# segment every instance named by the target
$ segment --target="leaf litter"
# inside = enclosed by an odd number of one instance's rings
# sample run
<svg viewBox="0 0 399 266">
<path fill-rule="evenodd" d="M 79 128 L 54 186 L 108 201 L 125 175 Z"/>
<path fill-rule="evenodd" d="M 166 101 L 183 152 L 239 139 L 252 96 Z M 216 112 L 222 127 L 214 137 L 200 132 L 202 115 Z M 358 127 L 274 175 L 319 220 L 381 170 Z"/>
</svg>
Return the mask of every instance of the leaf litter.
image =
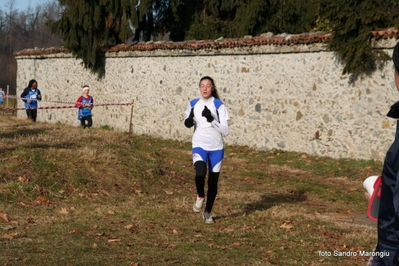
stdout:
<svg viewBox="0 0 399 266">
<path fill-rule="evenodd" d="M 165 265 L 184 262 L 195 265 L 197 260 L 186 256 L 186 245 L 194 244 L 198 254 L 209 254 L 219 264 L 231 263 L 233 259 L 237 264 L 250 263 L 255 265 L 266 262 L 276 265 L 318 265 L 322 259 L 324 265 L 336 265 L 336 258 L 321 258 L 316 255 L 318 249 L 334 250 L 339 249 L 367 250 L 372 248 L 375 242 L 375 229 L 353 218 L 352 214 L 366 212 L 361 188 L 356 187 L 367 175 L 380 170 L 381 164 L 370 162 L 368 166 L 349 170 L 357 162 L 350 162 L 345 166 L 339 161 L 280 151 L 255 151 L 246 147 L 228 146 L 214 212 L 216 223 L 211 226 L 206 225 L 200 217 L 192 213 L 192 203 L 195 193 L 189 143 L 170 142 L 143 136 L 137 136 L 97 129 L 84 131 L 59 124 L 28 123 L 24 120 L 3 118 L 0 123 L 15 124 L 15 127 L 4 129 L 17 135 L 16 139 L 8 139 L 0 149 L 9 149 L 8 160 L 1 160 L 3 179 L 8 181 L 0 184 L 1 197 L 6 200 L 1 203 L 0 218 L 4 223 L 11 223 L 12 219 L 1 216 L 9 213 L 18 220 L 24 221 L 2 228 L 11 233 L 3 235 L 2 239 L 10 241 L 7 252 L 18 248 L 18 241 L 36 240 L 47 238 L 52 244 L 48 245 L 46 260 L 54 265 L 64 256 L 64 262 L 81 264 L 86 260 L 96 261 L 96 257 L 101 257 L 97 250 L 107 243 L 114 246 L 105 259 L 109 265 L 122 264 L 130 261 L 130 265 L 156 265 L 161 260 Z M 82 256 L 73 249 L 69 249 L 74 258 L 50 252 L 54 246 L 64 246 L 68 241 L 64 234 L 73 235 L 75 245 L 90 247 L 94 254 Z M 363 265 L 367 258 L 342 258 L 340 265 Z M 343 183 L 348 184 L 351 197 L 337 195 Z M 26 257 L 31 264 L 40 264 L 41 256 Z M 319 163 L 317 172 L 307 169 L 305 164 Z M 164 248 L 174 250 L 174 256 L 159 251 Z M 43 149 L 37 144 L 44 141 L 49 148 Z M 35 147 L 34 153 L 24 147 Z M 7 253 L 0 256 L 12 257 L 12 253 Z M 126 252 L 126 247 L 134 247 L 132 251 Z M 209 249 L 224 251 L 212 253 Z M 292 239 L 288 243 L 281 239 Z M 29 179 L 25 172 L 30 172 Z"/>
</svg>

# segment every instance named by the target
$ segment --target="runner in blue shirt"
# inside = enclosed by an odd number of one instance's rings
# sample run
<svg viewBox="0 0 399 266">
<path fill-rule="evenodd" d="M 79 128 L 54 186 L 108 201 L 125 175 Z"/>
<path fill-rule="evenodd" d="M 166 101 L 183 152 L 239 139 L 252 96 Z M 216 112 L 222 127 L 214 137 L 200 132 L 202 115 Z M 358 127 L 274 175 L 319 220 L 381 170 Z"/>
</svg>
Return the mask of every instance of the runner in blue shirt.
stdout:
<svg viewBox="0 0 399 266">
<path fill-rule="evenodd" d="M 89 129 L 92 125 L 92 115 L 93 101 L 93 97 L 89 95 L 89 90 L 90 90 L 89 86 L 85 85 L 83 87 L 83 95 L 80 96 L 77 101 L 75 106 L 79 108 L 78 111 L 78 118 L 81 122 L 81 126 L 84 128 L 88 127 Z"/>
<path fill-rule="evenodd" d="M 208 187 L 206 204 L 203 216 L 206 223 L 214 223 L 211 213 L 212 209 L 217 194 L 218 186 L 218 181 L 224 155 L 224 149 L 223 136 L 227 136 L 229 132 L 228 121 L 229 117 L 225 106 L 219 98 L 214 81 L 211 77 L 206 76 L 200 79 L 199 86 L 201 97 L 191 100 L 188 105 L 186 111 L 186 116 L 184 123 L 187 128 L 194 127 L 194 133 L 192 139 L 192 150 L 193 162 L 195 170 L 195 181 L 197 193 L 196 201 L 193 207 L 194 212 L 201 212 L 202 207 L 205 197 L 205 179 L 208 165 Z"/>
<path fill-rule="evenodd" d="M 4 103 L 4 96 L 5 94 L 2 88 L 0 86 L 0 105 Z"/>
<path fill-rule="evenodd" d="M 33 80 L 30 80 L 27 88 L 25 88 L 23 92 L 20 97 L 21 97 L 24 102 L 24 106 L 25 106 L 28 119 L 30 119 L 34 122 L 36 122 L 37 115 L 38 101 L 41 101 L 42 96 L 40 90 L 36 87 L 38 87 L 38 84 L 36 80 L 32 79 Z"/>
</svg>

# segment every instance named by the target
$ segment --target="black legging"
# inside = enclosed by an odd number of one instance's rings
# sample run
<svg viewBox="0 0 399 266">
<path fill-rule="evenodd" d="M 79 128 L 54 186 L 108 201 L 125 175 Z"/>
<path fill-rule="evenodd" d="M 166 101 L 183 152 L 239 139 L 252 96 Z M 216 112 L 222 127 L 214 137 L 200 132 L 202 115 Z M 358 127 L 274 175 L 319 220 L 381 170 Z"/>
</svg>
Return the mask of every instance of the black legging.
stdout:
<svg viewBox="0 0 399 266">
<path fill-rule="evenodd" d="M 81 118 L 80 120 L 81 122 L 81 126 L 84 128 L 89 127 L 89 129 L 92 125 L 92 116 L 90 115 L 91 116 L 86 116 Z M 87 120 L 87 125 L 86 123 Z"/>
<path fill-rule="evenodd" d="M 210 213 L 212 210 L 213 205 L 217 194 L 218 188 L 218 180 L 220 173 L 218 172 L 213 172 L 209 171 L 208 178 L 208 187 L 206 205 L 205 210 Z M 205 197 L 205 188 L 204 190 L 207 166 L 205 162 L 201 161 L 197 161 L 194 165 L 196 174 L 195 177 L 195 182 L 198 196 L 201 197 Z"/>
<path fill-rule="evenodd" d="M 34 122 L 36 122 L 37 114 L 37 109 L 28 109 L 26 110 L 27 116 L 27 117 L 33 121 Z"/>
</svg>

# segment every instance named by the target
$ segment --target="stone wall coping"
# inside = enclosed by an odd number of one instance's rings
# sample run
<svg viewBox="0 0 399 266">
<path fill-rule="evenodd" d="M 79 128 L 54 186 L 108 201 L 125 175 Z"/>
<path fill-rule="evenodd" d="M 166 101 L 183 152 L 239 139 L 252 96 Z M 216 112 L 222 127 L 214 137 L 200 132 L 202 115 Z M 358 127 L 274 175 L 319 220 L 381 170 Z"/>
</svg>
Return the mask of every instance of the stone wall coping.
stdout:
<svg viewBox="0 0 399 266">
<path fill-rule="evenodd" d="M 286 33 L 275 35 L 269 32 L 258 36 L 245 36 L 242 38 L 225 38 L 221 37 L 215 40 L 192 40 L 179 42 L 165 41 L 156 41 L 142 42 L 130 44 L 120 44 L 108 47 L 104 47 L 103 50 L 108 57 L 172 56 L 187 56 L 230 55 L 237 54 L 241 55 L 250 54 L 296 53 L 327 51 L 326 42 L 331 39 L 332 33 L 328 32 L 320 32 L 297 34 L 288 34 Z M 51 58 L 74 57 L 64 46 L 58 47 L 26 49 L 13 54 L 20 59 L 29 58 Z M 399 34 L 397 29 L 394 28 L 370 32 L 372 43 L 375 48 L 392 48 L 396 44 Z"/>
</svg>

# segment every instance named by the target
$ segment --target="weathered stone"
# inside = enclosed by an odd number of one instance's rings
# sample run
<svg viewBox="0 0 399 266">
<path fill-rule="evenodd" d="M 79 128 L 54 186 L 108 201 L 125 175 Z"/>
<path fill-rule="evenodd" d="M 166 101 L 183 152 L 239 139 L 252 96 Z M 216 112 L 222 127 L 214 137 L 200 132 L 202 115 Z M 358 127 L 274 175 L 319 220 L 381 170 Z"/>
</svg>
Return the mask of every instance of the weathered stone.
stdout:
<svg viewBox="0 0 399 266">
<path fill-rule="evenodd" d="M 382 121 L 382 127 L 383 129 L 390 128 L 390 122 L 385 120 L 386 121 Z"/>
<path fill-rule="evenodd" d="M 261 104 L 256 104 L 255 107 L 255 111 L 259 113 L 261 112 Z"/>
<path fill-rule="evenodd" d="M 296 117 L 296 121 L 299 121 L 303 116 L 303 114 L 299 111 L 298 110 Z"/>
<path fill-rule="evenodd" d="M 81 62 L 68 53 L 62 53 L 16 56 L 18 65 L 17 78 L 17 96 L 21 93 L 31 78 L 37 79 L 43 96 L 40 107 L 61 107 L 66 109 L 47 109 L 38 111 L 38 121 L 53 123 L 59 122 L 79 126 L 76 109 L 70 108 L 81 94 L 81 85 L 89 85 L 96 104 L 117 104 L 134 102 L 134 106 L 95 106 L 93 110 L 93 120 L 95 128 L 106 125 L 120 131 L 128 131 L 131 127 L 134 134 L 144 134 L 187 141 L 191 140 L 192 130 L 186 129 L 182 123 L 189 100 L 200 96 L 198 84 L 201 77 L 208 75 L 214 78 L 220 96 L 229 111 L 230 121 L 230 135 L 224 139 L 227 144 L 245 145 L 262 150 L 281 149 L 337 158 L 373 159 L 382 160 L 394 137 L 396 122 L 386 117 L 386 113 L 399 96 L 394 84 L 391 64 L 369 76 L 350 84 L 350 75 L 342 75 L 342 67 L 333 52 L 327 51 L 323 43 L 291 45 L 268 44 L 215 49 L 211 47 L 196 50 L 174 49 L 113 52 L 107 53 L 104 78 L 100 79 L 82 67 Z M 394 40 L 381 45 L 377 41 L 376 46 L 392 55 Z M 317 130 L 323 137 L 315 141 L 309 141 Z M 20 110 L 17 117 L 26 117 L 25 110 Z M 23 102 L 18 100 L 18 107 L 23 107 Z M 224 40 L 216 42 L 221 44 Z"/>
</svg>

